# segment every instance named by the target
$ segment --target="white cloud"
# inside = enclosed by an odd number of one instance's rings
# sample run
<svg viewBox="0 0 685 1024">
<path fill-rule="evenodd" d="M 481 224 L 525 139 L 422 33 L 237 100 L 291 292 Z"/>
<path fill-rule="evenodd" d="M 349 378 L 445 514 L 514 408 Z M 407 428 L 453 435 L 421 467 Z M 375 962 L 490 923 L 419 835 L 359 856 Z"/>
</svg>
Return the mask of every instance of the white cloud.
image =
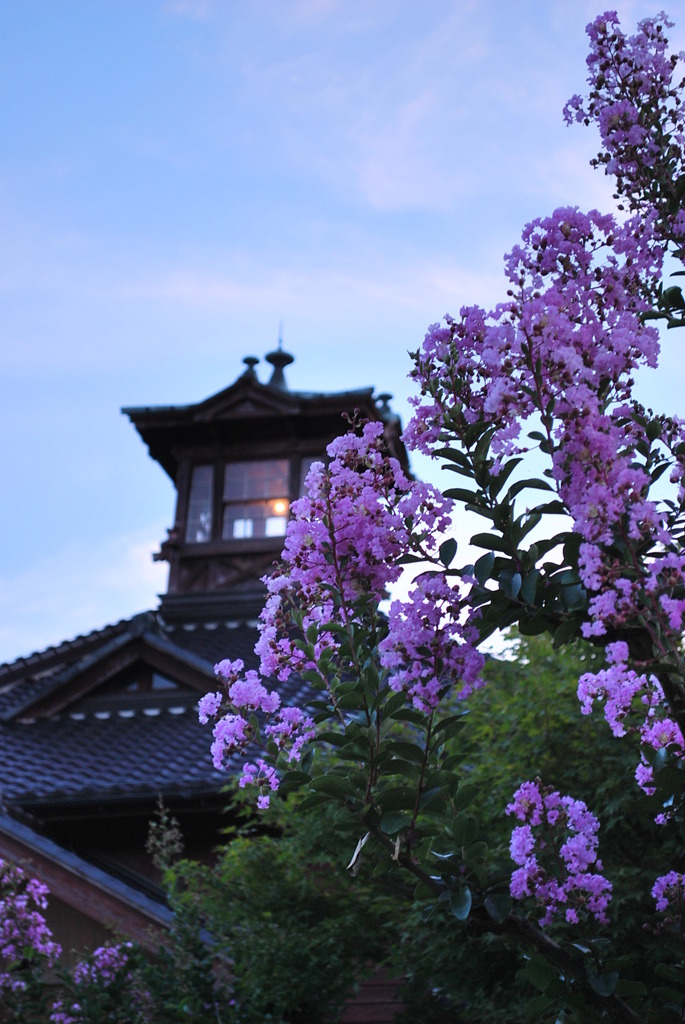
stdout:
<svg viewBox="0 0 685 1024">
<path fill-rule="evenodd" d="M 16 574 L 0 576 L 0 661 L 10 661 L 106 625 L 138 612 L 155 608 L 158 603 L 156 595 L 166 589 L 166 564 L 153 562 L 151 557 L 165 531 L 160 523 L 137 533 L 111 537 L 87 551 L 76 541 Z"/>
</svg>

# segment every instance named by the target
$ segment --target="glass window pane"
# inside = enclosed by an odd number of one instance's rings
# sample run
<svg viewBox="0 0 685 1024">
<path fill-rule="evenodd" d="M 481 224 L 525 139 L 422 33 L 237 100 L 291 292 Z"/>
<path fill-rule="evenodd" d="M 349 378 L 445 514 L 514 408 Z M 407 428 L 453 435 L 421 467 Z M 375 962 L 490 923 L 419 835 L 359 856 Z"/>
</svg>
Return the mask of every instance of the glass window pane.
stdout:
<svg viewBox="0 0 685 1024">
<path fill-rule="evenodd" d="M 265 520 L 265 536 L 270 537 L 278 537 L 285 536 L 287 521 L 286 516 L 267 516 Z"/>
<path fill-rule="evenodd" d="M 212 532 L 213 473 L 213 467 L 210 465 L 194 466 L 192 473 L 185 541 L 191 543 L 198 543 L 210 541 Z"/>
<path fill-rule="evenodd" d="M 152 690 L 162 690 L 177 689 L 178 685 L 169 678 L 155 672 L 152 673 Z"/>
<path fill-rule="evenodd" d="M 254 537 L 277 537 L 285 534 L 289 508 L 289 502 L 285 497 L 270 501 L 227 504 L 224 510 L 223 539 L 246 539 Z"/>
<path fill-rule="evenodd" d="M 274 498 L 289 493 L 289 459 L 265 460 L 231 463 L 226 466 L 224 484 L 224 501 L 242 501 L 252 499 Z"/>
<path fill-rule="evenodd" d="M 306 478 L 311 466 L 315 463 L 326 463 L 326 456 L 322 454 L 317 456 L 311 456 L 303 457 L 301 461 L 300 476 L 300 483 L 299 496 L 302 497 L 308 494 L 306 486 Z"/>
</svg>

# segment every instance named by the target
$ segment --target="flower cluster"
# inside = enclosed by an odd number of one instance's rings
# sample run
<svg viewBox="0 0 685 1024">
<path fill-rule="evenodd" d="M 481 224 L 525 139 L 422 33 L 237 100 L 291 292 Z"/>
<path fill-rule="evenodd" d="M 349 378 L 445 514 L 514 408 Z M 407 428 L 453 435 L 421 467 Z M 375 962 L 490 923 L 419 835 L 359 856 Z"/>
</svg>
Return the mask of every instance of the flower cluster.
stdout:
<svg viewBox="0 0 685 1024">
<path fill-rule="evenodd" d="M 606 909 L 611 898 L 612 884 L 601 874 L 602 864 L 597 855 L 599 823 L 583 802 L 544 787 L 538 781 L 521 784 L 506 811 L 525 823 L 513 829 L 510 846 L 511 857 L 519 866 L 512 875 L 511 894 L 516 900 L 533 896 L 544 912 L 539 922 L 541 926 L 550 924 L 558 912 L 563 910 L 567 922 L 577 924 L 584 915 L 590 914 L 600 923 L 607 923 Z"/>
<path fill-rule="evenodd" d="M 114 982 L 122 970 L 127 967 L 132 943 L 126 942 L 118 945 L 98 947 L 87 961 L 80 961 L 73 970 L 73 977 L 76 984 L 81 985 L 90 983 L 101 985 L 106 988 Z"/>
<path fill-rule="evenodd" d="M 262 674 L 284 681 L 293 672 L 305 669 L 314 671 L 324 651 L 334 658 L 340 645 L 329 625 L 336 621 L 348 626 L 385 596 L 387 587 L 398 579 L 401 572 L 400 557 L 415 548 L 428 558 L 437 556 L 436 535 L 449 527 L 451 506 L 435 489 L 407 478 L 397 460 L 386 454 L 382 422 L 365 423 L 360 435 L 351 430 L 328 445 L 329 465 L 313 464 L 306 481 L 307 495 L 293 504 L 293 517 L 288 525 L 281 564 L 266 581 L 268 596 L 261 618 L 261 635 L 256 651 L 260 655 Z M 311 638 L 312 649 L 307 652 L 298 637 L 303 634 Z M 293 612 L 297 611 L 297 631 L 293 632 Z"/>
<path fill-rule="evenodd" d="M 672 871 L 656 879 L 651 893 L 656 902 L 656 911 L 663 912 L 672 909 L 680 921 L 685 903 L 685 875 Z"/>
<path fill-rule="evenodd" d="M 371 643 L 381 643 L 382 665 L 390 671 L 392 688 L 406 691 L 418 708 L 431 712 L 448 690 L 463 698 L 477 685 L 482 659 L 473 646 L 474 635 L 465 599 L 439 574 L 418 582 L 408 606 L 393 603 L 388 623 L 379 615 L 378 604 L 401 572 L 401 558 L 406 555 L 443 567 L 439 555 L 439 536 L 449 527 L 452 503 L 432 487 L 409 479 L 396 459 L 387 454 L 381 422 L 368 423 L 335 439 L 327 448 L 328 464 L 314 463 L 306 480 L 307 495 L 293 504 L 280 564 L 266 580 L 267 598 L 260 619 L 260 635 L 255 650 L 260 659 L 259 672 L 244 672 L 243 662 L 224 661 L 215 667 L 224 689 L 209 693 L 198 703 L 201 722 L 216 718 L 212 750 L 215 767 L 224 769 L 232 755 L 260 749 L 270 756 L 248 761 L 243 767 L 239 785 L 256 784 L 260 789 L 259 806 L 268 806 L 270 792 L 279 786 L 274 760 L 299 761 L 304 744 L 315 736 L 314 721 L 297 707 L 281 707 L 277 691 L 267 689 L 259 679 L 287 680 L 292 673 L 303 673 L 335 700 L 335 681 L 359 670 L 351 638 L 355 629 L 370 630 Z"/>
<path fill-rule="evenodd" d="M 54 966 L 61 953 L 61 947 L 53 941 L 51 932 L 42 913 L 47 907 L 47 887 L 36 879 L 28 877 L 21 868 L 0 859 L 0 991 L 22 991 L 27 983 L 18 975 L 18 969 L 23 961 L 37 957 L 47 966 Z"/>
<path fill-rule="evenodd" d="M 130 955 L 132 948 L 132 942 L 125 942 L 117 945 L 97 947 L 86 960 L 78 962 L 73 969 L 71 975 L 75 988 L 85 990 L 91 988 L 100 994 L 118 982 L 132 983 L 132 976 L 129 971 Z M 81 1024 L 84 1019 L 82 1005 L 78 1002 L 73 1002 L 69 1005 L 65 1005 L 64 999 L 53 1002 L 52 1011 L 49 1019 L 52 1024 Z"/>
<path fill-rule="evenodd" d="M 598 122 L 605 149 L 598 159 L 617 178 L 620 195 L 629 196 L 632 215 L 623 219 L 566 207 L 529 224 L 505 262 L 510 287 L 508 301 L 490 312 L 472 306 L 430 328 L 412 374 L 422 391 L 404 438 L 410 446 L 431 453 L 449 437 L 461 445 L 475 470 L 474 438 L 489 437 L 491 454 L 485 473 L 496 474 L 507 457 L 526 457 L 534 440 L 548 460 L 547 479 L 557 492 L 554 512 L 566 511 L 580 544 L 576 566 L 588 611 L 581 631 L 588 640 L 608 640 L 609 667 L 581 678 L 578 691 L 584 714 L 600 699 L 613 732 L 639 731 L 645 752 L 636 774 L 643 788 L 651 789 L 650 758 L 656 748 L 683 755 L 682 685 L 659 681 L 657 662 L 671 659 L 675 681 L 685 676 L 679 638 L 685 625 L 685 558 L 681 549 L 685 467 L 685 430 L 682 421 L 646 412 L 631 396 L 636 370 L 657 365 L 658 333 L 647 321 L 662 298 L 663 261 L 668 245 L 677 245 L 676 256 L 682 260 L 685 220 L 681 207 L 682 172 L 685 112 L 673 77 L 678 58 L 668 55 L 664 16 L 642 22 L 635 37 L 625 37 L 611 11 L 590 24 L 590 97 L 586 104 L 577 96 L 566 106 L 566 119 Z M 678 494 L 662 498 L 665 479 Z M 663 490 L 657 499 L 652 486 L 659 479 Z"/>
<path fill-rule="evenodd" d="M 673 25 L 663 14 L 641 21 L 635 35 L 627 36 L 622 32 L 616 13 L 611 11 L 597 17 L 587 28 L 591 48 L 587 60 L 590 90 L 586 100 L 577 95 L 571 98 L 564 109 L 565 122 L 597 123 L 603 147 L 593 163 L 615 177 L 618 195 L 627 199 L 631 209 L 643 212 L 658 211 L 658 229 L 663 236 L 675 240 L 682 239 L 684 223 L 673 212 L 671 201 L 677 180 L 682 172 L 685 137 L 685 111 L 681 96 L 682 83 L 673 81 L 679 55 L 668 55 L 666 30 Z"/>
<path fill-rule="evenodd" d="M 284 751 L 290 761 L 300 760 L 303 744 L 314 736 L 313 721 L 298 708 L 281 708 L 279 694 L 263 686 L 255 670 L 244 671 L 244 662 L 240 659 L 233 661 L 227 659 L 215 665 L 215 672 L 225 690 L 207 693 L 198 703 L 199 720 L 205 725 L 211 718 L 217 718 L 213 731 L 212 755 L 215 768 L 222 770 L 227 768 L 229 759 L 235 754 L 243 755 L 251 749 L 262 747 L 274 757 Z M 275 768 L 260 758 L 256 763 L 244 762 L 239 783 L 242 787 L 254 783 L 260 788 L 259 807 L 266 808 L 270 802 L 268 792 L 278 788 L 278 778 Z"/>
<path fill-rule="evenodd" d="M 381 664 L 390 671 L 390 687 L 396 691 L 405 690 L 418 710 L 430 712 L 436 709 L 447 691 L 462 700 L 482 684 L 480 674 L 485 658 L 474 646 L 477 636 L 473 623 L 474 612 L 469 608 L 467 591 L 461 594 L 457 587 L 449 583 L 442 572 L 423 573 L 414 583 L 407 601 L 395 601 L 391 604 L 387 635 L 380 643 Z"/>
</svg>

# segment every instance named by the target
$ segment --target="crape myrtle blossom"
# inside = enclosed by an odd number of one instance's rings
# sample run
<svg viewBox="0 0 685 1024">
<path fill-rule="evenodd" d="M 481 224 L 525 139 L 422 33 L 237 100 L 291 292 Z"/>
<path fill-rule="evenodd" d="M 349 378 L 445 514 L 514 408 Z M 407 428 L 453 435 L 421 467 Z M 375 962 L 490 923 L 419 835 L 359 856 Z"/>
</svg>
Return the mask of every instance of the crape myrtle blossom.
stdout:
<svg viewBox="0 0 685 1024">
<path fill-rule="evenodd" d="M 629 398 L 633 372 L 641 365 L 655 366 L 659 348 L 656 329 L 642 324 L 640 314 L 649 308 L 641 290 L 644 275 L 658 283 L 663 253 L 653 245 L 644 221 L 631 220 L 621 225 L 612 217 L 565 207 L 527 227 L 523 239 L 506 260 L 507 274 L 512 285 L 512 299 L 489 314 L 476 308 L 462 308 L 459 321 L 446 317 L 447 327 L 431 327 L 412 373 L 427 401 L 417 400 L 415 413 L 404 435 L 409 444 L 429 453 L 443 428 L 460 438 L 476 420 L 493 426 L 492 452 L 497 457 L 526 453 L 531 443 L 520 438 L 522 424 L 542 411 L 552 450 L 552 472 L 560 494 L 581 533 L 591 544 L 610 542 L 614 528 L 636 501 L 640 507 L 628 530 L 636 536 L 660 522 L 655 507 L 642 501 L 648 478 L 644 470 L 634 467 L 635 429 L 626 419 L 625 401 Z"/>
<path fill-rule="evenodd" d="M 0 991 L 20 992 L 26 988 L 26 981 L 18 975 L 18 969 L 29 956 L 41 958 L 46 967 L 53 967 L 61 954 L 61 948 L 54 940 L 42 912 L 47 908 L 48 889 L 43 883 L 26 875 L 22 869 L 0 858 Z"/>
<path fill-rule="evenodd" d="M 567 512 L 579 555 L 572 564 L 584 589 L 582 636 L 607 646 L 608 666 L 580 678 L 578 694 L 585 714 L 599 701 L 614 735 L 637 734 L 643 746 L 635 778 L 646 792 L 654 793 L 654 751 L 682 758 L 685 726 L 685 665 L 680 644 L 685 621 L 685 557 L 682 553 L 682 507 L 685 502 L 685 431 L 681 420 L 647 412 L 631 397 L 636 371 L 656 366 L 660 345 L 650 318 L 681 309 L 680 289 L 662 290 L 664 258 L 669 249 L 682 263 L 685 222 L 683 203 L 685 120 L 681 83 L 673 80 L 679 57 L 667 54 L 665 15 L 643 21 L 632 38 L 621 33 L 615 12 L 607 12 L 587 27 L 591 42 L 589 100 L 573 97 L 565 109 L 566 120 L 598 123 L 604 149 L 595 162 L 615 176 L 623 219 L 566 207 L 525 227 L 521 243 L 504 259 L 509 284 L 508 301 L 489 312 L 472 306 L 430 328 L 412 374 L 421 391 L 404 438 L 409 445 L 431 455 L 447 444 L 458 445 L 481 492 L 511 457 L 526 457 L 534 443 L 547 458 L 546 480 L 557 492 L 554 512 Z M 545 891 L 548 906 L 562 901 L 558 878 L 549 881 L 537 863 L 531 828 L 517 832 L 512 851 L 520 867 L 515 880 L 520 894 Z M 474 438 L 488 441 L 486 456 L 476 448 Z M 666 480 L 674 493 L 663 495 Z M 652 489 L 661 480 L 658 499 Z"/>
<path fill-rule="evenodd" d="M 233 661 L 226 659 L 215 666 L 215 672 L 225 690 L 207 693 L 198 703 L 199 720 L 203 724 L 216 717 L 211 748 L 214 767 L 219 770 L 226 769 L 232 754 L 245 754 L 250 748 L 271 746 L 271 753 L 286 752 L 289 760 L 299 760 L 303 744 L 313 736 L 313 722 L 297 708 L 280 708 L 280 697 L 276 692 L 267 690 L 260 681 L 258 673 L 253 670 L 244 671 L 244 662 L 240 659 Z M 260 787 L 259 807 L 267 807 L 269 803 L 268 791 L 278 789 L 278 778 L 275 768 L 259 758 L 257 763 L 245 762 L 239 782 L 241 787 L 254 784 Z"/>
<path fill-rule="evenodd" d="M 108 989 L 117 982 L 125 981 L 130 984 L 133 978 L 129 970 L 130 956 L 133 946 L 130 941 L 96 948 L 87 960 L 80 961 L 76 964 L 71 973 L 75 988 L 84 990 L 91 988 L 98 990 Z M 58 1000 L 53 1003 L 49 1021 L 53 1024 L 82 1024 L 84 1018 L 82 1006 L 78 1001 L 66 1006 L 64 1000 Z"/>
<path fill-rule="evenodd" d="M 89 961 L 81 961 L 73 968 L 73 977 L 76 984 L 81 985 L 89 983 L 100 983 L 105 987 L 110 985 L 116 980 L 118 973 L 127 966 L 129 959 L 129 953 L 132 948 L 132 942 L 126 942 L 118 945 L 98 947 L 93 953 Z"/>
<path fill-rule="evenodd" d="M 590 89 L 588 97 L 573 96 L 563 109 L 566 122 L 597 123 L 603 147 L 593 163 L 615 177 L 618 195 L 627 199 L 630 209 L 649 213 L 658 211 L 658 234 L 677 242 L 685 236 L 682 212 L 670 204 L 676 182 L 683 169 L 683 148 L 685 144 L 685 113 L 681 96 L 681 83 L 674 80 L 680 55 L 668 53 L 666 30 L 674 24 L 663 14 L 639 22 L 637 34 L 628 37 L 621 31 L 616 11 L 607 11 L 589 25 L 590 51 L 587 61 Z"/>
<path fill-rule="evenodd" d="M 677 484 L 681 497 L 685 436 L 680 420 L 651 417 L 631 399 L 634 376 L 641 366 L 655 367 L 659 349 L 657 331 L 642 318 L 650 311 L 661 280 L 666 243 L 657 230 L 657 213 L 652 209 L 621 221 L 612 216 L 565 207 L 526 226 L 521 242 L 504 261 L 510 285 L 509 301 L 489 312 L 470 306 L 430 328 L 412 374 L 422 391 L 404 438 L 409 445 L 431 454 L 449 438 L 468 452 L 474 423 L 491 430 L 489 473 L 497 473 L 507 458 L 527 455 L 533 443 L 522 427 L 530 425 L 548 462 L 547 476 L 581 543 L 577 567 L 588 605 L 582 634 L 592 640 L 619 633 L 638 618 L 659 648 L 677 653 L 685 616 L 685 559 L 671 526 L 672 506 L 651 497 L 652 474 Z M 628 708 L 641 699 L 650 718 L 670 719 L 662 688 L 654 684 L 642 653 L 638 665 L 627 655 L 594 678 L 584 675 L 579 693 L 586 713 L 600 695 L 612 729 L 619 731 Z M 643 729 L 644 742 L 651 746 L 650 731 Z"/>
<path fill-rule="evenodd" d="M 582 714 L 590 714 L 595 703 L 603 702 L 605 718 L 614 736 L 619 737 L 632 733 L 639 735 L 643 749 L 635 774 L 638 785 L 649 795 L 655 793 L 653 771 L 650 762 L 655 752 L 664 749 L 681 758 L 683 754 L 683 739 L 679 725 L 669 717 L 662 687 L 653 675 L 640 674 L 627 667 L 627 651 L 616 654 L 615 649 L 627 647 L 622 643 L 607 646 L 610 663 L 614 659 L 614 663 L 596 673 L 585 673 L 579 678 L 578 693 Z M 662 822 L 667 819 L 660 814 L 656 820 Z"/>
<path fill-rule="evenodd" d="M 410 551 L 437 562 L 437 535 L 449 528 L 452 503 L 430 486 L 408 479 L 396 459 L 389 457 L 385 449 L 382 422 L 365 423 L 360 435 L 350 432 L 334 440 L 328 447 L 329 465 L 313 464 L 306 480 L 307 495 L 293 504 L 293 517 L 288 525 L 281 564 L 266 581 L 268 596 L 260 621 L 261 636 L 256 648 L 263 676 L 274 675 L 283 682 L 294 671 L 315 670 L 324 651 L 334 660 L 340 645 L 340 637 L 328 628 L 333 621 L 347 626 L 386 596 L 387 587 L 398 579 L 402 570 L 399 559 Z M 310 651 L 292 632 L 296 620 L 297 633 L 308 636 Z M 321 676 L 324 687 L 329 682 L 325 673 Z"/>
<path fill-rule="evenodd" d="M 267 689 L 259 678 L 286 681 L 294 672 L 309 673 L 336 703 L 334 688 L 344 674 L 359 667 L 349 663 L 351 630 L 359 626 L 371 630 L 373 644 L 381 642 L 384 666 L 390 670 L 392 688 L 405 690 L 418 708 L 431 713 L 448 690 L 464 698 L 477 685 L 482 659 L 472 646 L 475 638 L 464 598 L 439 575 L 418 584 L 406 613 L 394 602 L 388 623 L 378 612 L 378 605 L 402 571 L 400 559 L 408 554 L 444 568 L 439 558 L 440 535 L 449 528 L 452 503 L 432 487 L 409 479 L 396 459 L 386 452 L 382 422 L 364 423 L 328 445 L 329 464 L 314 463 L 306 479 L 306 496 L 293 503 L 280 564 L 266 580 L 267 597 L 259 622 L 260 635 L 255 650 L 260 659 L 259 673 L 245 672 L 242 662 L 223 661 L 215 667 L 224 689 L 207 695 L 198 703 L 201 722 L 216 717 L 212 750 L 215 767 L 224 769 L 234 754 L 244 755 L 251 746 L 268 752 L 270 759 L 250 760 L 243 768 L 239 785 L 256 784 L 260 789 L 259 805 L 268 805 L 269 793 L 279 786 L 274 760 L 281 755 L 281 764 L 300 760 L 305 743 L 315 737 L 314 721 L 299 708 L 281 707 L 277 691 Z"/>
<path fill-rule="evenodd" d="M 592 211 L 588 216 L 568 207 L 527 227 L 521 245 L 506 259 L 512 299 L 489 314 L 476 308 L 463 308 L 459 320 L 446 316 L 445 325 L 430 328 L 412 374 L 422 390 L 404 437 L 409 445 L 429 453 L 444 442 L 445 433 L 466 445 L 473 423 L 491 426 L 492 473 L 504 458 L 527 455 L 532 441 L 521 436 L 523 423 L 542 424 L 550 477 L 581 541 L 578 569 L 589 598 L 589 614 L 582 630 L 588 638 L 603 636 L 609 627 L 622 627 L 631 616 L 644 612 L 645 594 L 659 628 L 675 633 L 683 624 L 685 600 L 673 596 L 685 580 L 685 563 L 671 537 L 664 508 L 649 496 L 651 464 L 658 458 L 679 480 L 685 437 L 680 422 L 662 420 L 656 436 L 630 398 L 634 372 L 642 365 L 655 366 L 658 353 L 657 332 L 640 319 L 650 309 L 648 299 L 661 274 L 663 246 L 654 242 L 648 217 L 620 222 Z M 611 552 L 615 541 L 655 552 L 626 574 L 626 561 Z"/>
<path fill-rule="evenodd" d="M 685 876 L 675 871 L 671 871 L 665 875 L 658 877 L 650 893 L 656 902 L 656 911 L 661 912 L 668 911 L 670 907 L 677 912 L 677 920 L 681 919 L 682 914 L 685 903 Z"/>
<path fill-rule="evenodd" d="M 439 572 L 428 572 L 414 582 L 407 601 L 394 601 L 390 606 L 388 634 L 380 643 L 381 664 L 390 671 L 390 687 L 396 691 L 405 690 L 417 709 L 430 713 L 436 709 L 448 690 L 459 699 L 464 699 L 483 683 L 479 676 L 485 659 L 474 645 L 478 636 L 473 625 L 474 611 L 468 607 L 468 590 L 461 592 Z"/>
<path fill-rule="evenodd" d="M 563 912 L 567 923 L 576 924 L 589 913 L 600 923 L 607 923 L 606 909 L 611 898 L 612 884 L 601 874 L 602 864 L 597 855 L 599 823 L 583 802 L 560 794 L 536 781 L 521 784 L 506 810 L 524 823 L 513 830 L 510 846 L 511 857 L 519 866 L 512 875 L 511 894 L 516 900 L 532 896 L 545 912 L 539 922 L 541 926 L 549 925 L 559 912 Z"/>
</svg>

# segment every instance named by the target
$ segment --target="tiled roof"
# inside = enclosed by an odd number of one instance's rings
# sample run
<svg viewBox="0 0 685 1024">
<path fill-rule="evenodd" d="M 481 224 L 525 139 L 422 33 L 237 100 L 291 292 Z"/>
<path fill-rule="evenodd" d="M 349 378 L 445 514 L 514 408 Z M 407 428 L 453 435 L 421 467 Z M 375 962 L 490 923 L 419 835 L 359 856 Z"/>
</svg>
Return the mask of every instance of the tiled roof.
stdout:
<svg viewBox="0 0 685 1024">
<path fill-rule="evenodd" d="M 167 626 L 157 613 L 147 613 L 0 668 L 0 795 L 20 805 L 117 799 L 125 800 L 162 793 L 185 796 L 218 791 L 227 777 L 213 768 L 210 754 L 211 726 L 198 723 L 195 704 L 205 689 L 211 688 L 214 663 L 223 658 L 242 658 L 248 668 L 256 664 L 253 648 L 257 637 L 256 622 L 203 623 Z M 183 684 L 173 691 L 134 696 L 128 704 L 120 693 L 110 708 L 78 697 L 73 702 L 62 699 L 58 714 L 32 714 L 32 706 L 49 696 L 63 698 L 86 670 L 117 655 L 127 641 L 139 639 L 143 651 L 160 652 L 181 668 L 191 666 L 198 677 L 193 687 Z M 305 698 L 306 687 L 295 679 L 280 691 L 285 703 Z"/>
<path fill-rule="evenodd" d="M 92 716 L 77 720 L 61 715 L 27 724 L 4 725 L 0 734 L 0 776 L 4 798 L 21 802 L 52 799 L 132 798 L 148 794 L 214 789 L 226 779 L 213 769 L 209 749 L 212 731 L 199 725 L 195 711 L 187 708 L 179 715 L 166 708 L 153 718 L 139 712 L 130 718 L 115 713 L 105 720 Z"/>
</svg>

